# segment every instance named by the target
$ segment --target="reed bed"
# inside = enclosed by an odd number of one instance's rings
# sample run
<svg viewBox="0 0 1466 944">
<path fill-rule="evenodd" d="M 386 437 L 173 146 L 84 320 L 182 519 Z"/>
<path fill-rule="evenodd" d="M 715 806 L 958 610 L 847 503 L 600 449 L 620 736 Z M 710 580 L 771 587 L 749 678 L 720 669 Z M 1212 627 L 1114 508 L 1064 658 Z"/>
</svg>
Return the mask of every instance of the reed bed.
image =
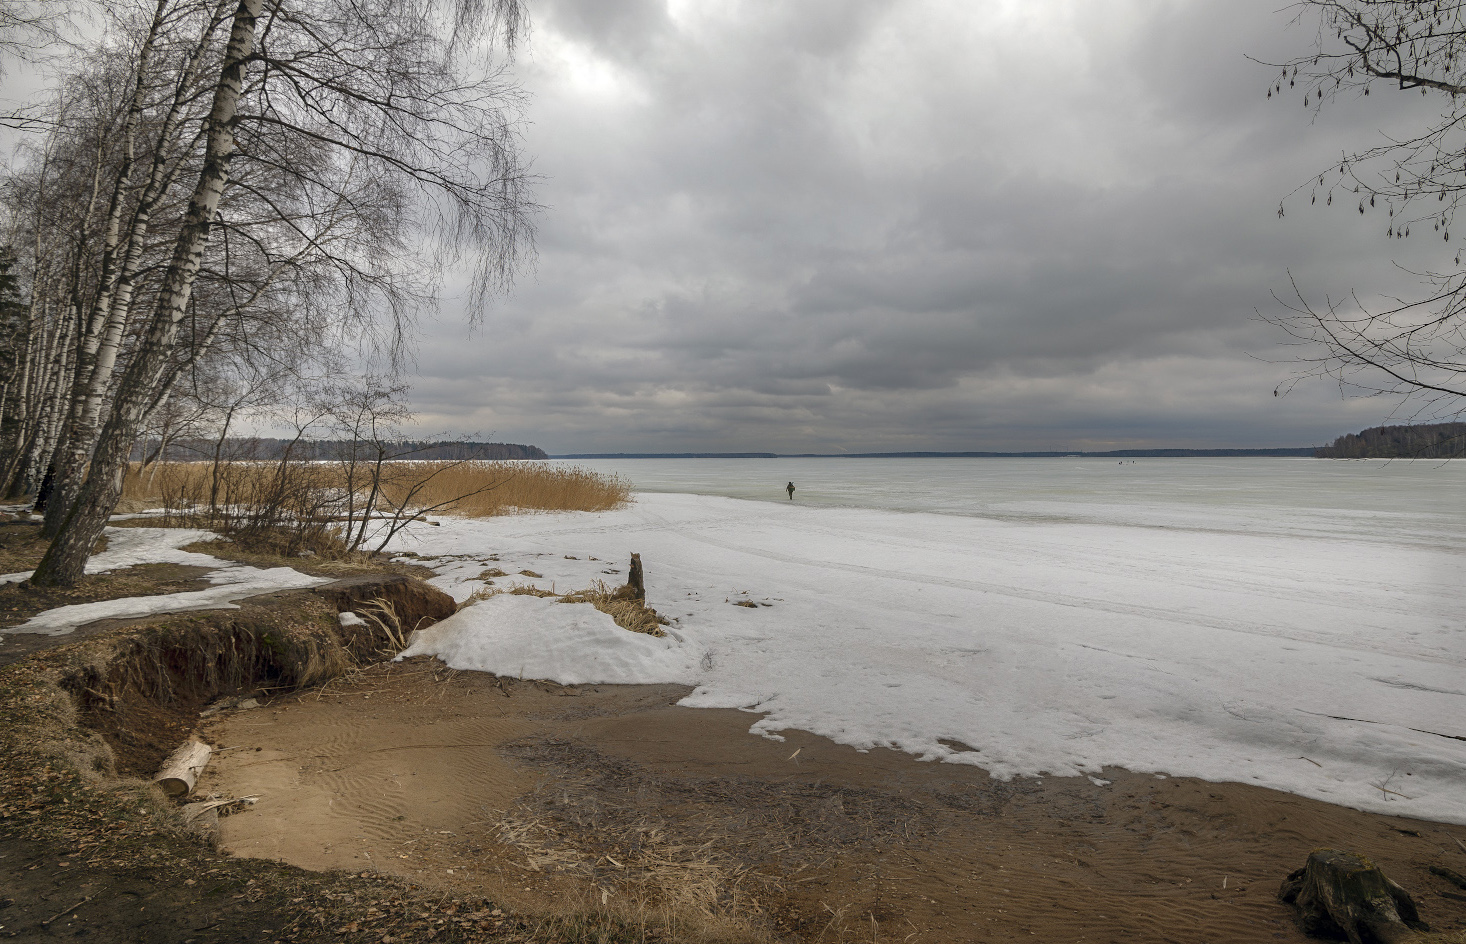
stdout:
<svg viewBox="0 0 1466 944">
<path fill-rule="evenodd" d="M 387 490 L 389 501 L 401 501 L 411 483 L 425 483 L 413 501 L 422 506 L 450 502 L 446 512 L 466 517 L 486 517 L 528 511 L 606 511 L 622 506 L 630 500 L 631 483 L 621 476 L 547 462 L 514 461 L 454 463 L 418 461 L 393 463 L 392 484 Z"/>
<path fill-rule="evenodd" d="M 423 510 L 466 517 L 483 517 L 530 512 L 611 510 L 630 501 L 631 483 L 626 479 L 575 466 L 525 461 L 395 461 L 383 463 L 375 479 L 381 494 L 377 513 L 391 514 L 399 510 Z M 278 490 L 283 472 L 279 461 L 227 461 L 216 465 L 211 462 L 166 462 L 145 467 L 135 462 L 125 480 L 122 500 L 139 506 L 184 509 L 255 505 L 254 496 Z M 371 463 L 291 462 L 285 474 L 290 478 L 292 492 L 303 488 L 313 493 L 334 495 L 338 501 L 350 490 L 364 500 L 374 483 L 374 468 Z"/>
</svg>

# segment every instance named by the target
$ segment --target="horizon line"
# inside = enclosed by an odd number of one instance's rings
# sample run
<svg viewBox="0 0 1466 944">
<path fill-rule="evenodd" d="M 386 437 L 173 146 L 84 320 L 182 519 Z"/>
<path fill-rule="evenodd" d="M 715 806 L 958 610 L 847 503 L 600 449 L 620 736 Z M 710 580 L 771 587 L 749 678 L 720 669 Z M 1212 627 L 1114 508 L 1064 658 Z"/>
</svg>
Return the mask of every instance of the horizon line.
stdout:
<svg viewBox="0 0 1466 944">
<path fill-rule="evenodd" d="M 668 459 L 691 458 L 752 459 L 805 458 L 1134 458 L 1237 457 L 1312 457 L 1320 446 L 1294 447 L 1189 449 L 1185 448 L 1142 448 L 1098 451 L 1068 450 L 990 451 L 928 451 L 841 453 L 782 453 L 745 451 L 739 452 L 639 452 L 550 454 L 550 459 Z"/>
</svg>

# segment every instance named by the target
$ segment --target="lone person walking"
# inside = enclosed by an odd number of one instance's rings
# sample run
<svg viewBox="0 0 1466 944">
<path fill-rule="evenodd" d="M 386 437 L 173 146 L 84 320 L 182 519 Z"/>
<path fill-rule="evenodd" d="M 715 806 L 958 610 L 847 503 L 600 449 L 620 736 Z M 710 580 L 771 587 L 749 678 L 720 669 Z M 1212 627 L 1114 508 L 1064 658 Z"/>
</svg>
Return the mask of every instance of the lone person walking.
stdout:
<svg viewBox="0 0 1466 944">
<path fill-rule="evenodd" d="M 792 500 L 795 490 L 795 486 L 791 481 L 787 484 L 786 489 L 790 500 Z"/>
</svg>

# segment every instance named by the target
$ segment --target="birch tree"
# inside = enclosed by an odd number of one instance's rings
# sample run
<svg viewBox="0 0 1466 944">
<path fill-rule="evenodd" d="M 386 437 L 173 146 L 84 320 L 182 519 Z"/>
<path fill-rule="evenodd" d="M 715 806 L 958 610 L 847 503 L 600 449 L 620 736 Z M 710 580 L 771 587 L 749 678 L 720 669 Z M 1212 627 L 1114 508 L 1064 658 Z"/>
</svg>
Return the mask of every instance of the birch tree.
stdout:
<svg viewBox="0 0 1466 944">
<path fill-rule="evenodd" d="M 364 324 L 384 312 L 388 345 L 401 344 L 419 307 L 432 302 L 432 282 L 420 274 L 471 253 L 476 311 L 507 282 L 529 246 L 532 206 L 517 151 L 517 93 L 491 59 L 492 51 L 511 49 L 524 21 L 517 0 L 313 0 L 242 0 L 214 3 L 157 0 L 148 31 L 137 44 L 138 58 L 155 55 L 156 37 L 173 20 L 192 18 L 203 41 L 171 87 L 207 87 L 207 109 L 188 132 L 155 139 L 192 143 L 177 160 L 152 161 L 191 183 L 156 284 L 139 310 L 139 295 L 120 301 L 128 251 L 113 241 L 114 203 L 108 203 L 90 316 L 75 322 L 97 346 L 77 367 L 86 395 L 74 394 L 67 455 L 88 454 L 84 473 L 68 468 L 65 496 L 54 513 L 58 532 L 32 579 L 43 586 L 75 583 L 120 493 L 127 458 L 151 411 L 163 403 L 180 373 L 269 294 L 301 301 L 304 331 L 320 328 L 309 317 L 326 314 Z M 124 116 L 119 126 L 124 148 L 113 192 L 130 196 L 133 222 L 150 189 L 128 149 L 136 124 Z M 255 282 L 239 285 L 234 254 L 250 259 Z M 180 95 L 180 116 L 203 95 Z M 135 69 L 134 93 L 154 70 Z M 96 394 L 111 385 L 105 410 Z"/>
</svg>

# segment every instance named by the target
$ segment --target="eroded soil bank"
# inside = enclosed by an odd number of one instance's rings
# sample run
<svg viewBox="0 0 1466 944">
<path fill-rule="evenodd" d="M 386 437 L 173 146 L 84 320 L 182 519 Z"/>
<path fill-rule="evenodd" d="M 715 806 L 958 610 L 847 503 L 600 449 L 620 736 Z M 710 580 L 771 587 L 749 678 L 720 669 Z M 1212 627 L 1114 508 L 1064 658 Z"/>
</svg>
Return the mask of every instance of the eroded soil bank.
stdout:
<svg viewBox="0 0 1466 944">
<path fill-rule="evenodd" d="M 645 940 L 639 929 L 586 913 L 545 916 L 511 916 L 481 896 L 448 896 L 381 873 L 310 872 L 291 865 L 235 857 L 219 852 L 211 837 L 185 828 L 175 804 L 147 782 L 161 757 L 197 726 L 202 710 L 221 695 L 251 693 L 267 701 L 285 691 L 320 684 L 374 661 L 391 642 L 381 624 L 343 628 L 336 612 L 374 601 L 389 603 L 396 616 L 393 636 L 434 611 L 451 613 L 453 604 L 419 582 L 380 575 L 316 591 L 260 597 L 226 613 L 198 613 L 101 629 L 0 667 L 0 939 L 29 942 L 69 938 L 148 944 L 255 942 L 511 941 L 526 944 Z"/>
<path fill-rule="evenodd" d="M 1280 880 L 1320 845 L 1365 853 L 1419 898 L 1424 917 L 1441 932 L 1466 929 L 1466 895 L 1428 871 L 1431 864 L 1466 870 L 1466 828 L 1368 814 L 1255 787 L 1111 771 L 1105 785 L 1074 777 L 994 782 L 976 767 L 925 763 L 887 750 L 864 753 L 795 731 L 782 743 L 748 735 L 749 713 L 674 708 L 684 690 L 673 686 L 567 687 L 449 671 L 433 659 L 387 665 L 209 723 L 207 733 L 224 751 L 201 789 L 262 797 L 253 809 L 221 821 L 220 842 L 229 851 L 303 866 L 397 876 L 454 895 L 479 894 L 531 912 L 572 901 L 675 912 L 692 925 L 805 941 L 1307 941 L 1275 896 Z"/>
</svg>

